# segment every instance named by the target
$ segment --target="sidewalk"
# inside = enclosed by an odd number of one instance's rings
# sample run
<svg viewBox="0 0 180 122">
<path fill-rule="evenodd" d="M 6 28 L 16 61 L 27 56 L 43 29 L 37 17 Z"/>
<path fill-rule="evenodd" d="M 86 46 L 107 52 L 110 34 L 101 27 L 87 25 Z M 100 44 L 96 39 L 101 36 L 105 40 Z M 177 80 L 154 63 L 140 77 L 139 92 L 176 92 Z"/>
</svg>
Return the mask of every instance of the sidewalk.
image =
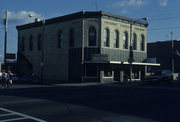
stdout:
<svg viewBox="0 0 180 122">
<path fill-rule="evenodd" d="M 162 87 L 160 86 L 175 87 L 179 87 L 180 89 L 180 81 L 172 81 L 168 83 L 169 82 L 163 82 L 155 83 L 151 82 L 153 83 L 149 83 L 141 81 L 132 81 L 131 83 L 129 82 L 120 82 L 116 81 L 118 82 L 109 82 L 105 83 L 93 82 L 88 82 L 80 83 L 82 82 L 76 83 L 71 82 L 69 83 L 63 83 L 47 84 L 43 84 L 46 86 L 52 86 L 59 87 L 57 86 L 70 87 L 77 87 L 92 86 L 98 86 L 102 85 L 105 86 L 112 85 L 125 86 L 129 87 L 136 86 L 157 86 Z"/>
<path fill-rule="evenodd" d="M 144 87 L 142 86 L 149 86 L 162 87 L 166 86 L 164 87 L 178 88 L 176 87 L 180 88 L 180 81 L 172 81 L 169 83 L 165 82 L 153 83 L 148 83 L 141 81 L 132 81 L 134 82 L 129 83 L 131 82 L 112 82 L 104 83 L 94 82 L 78 83 L 64 83 L 48 84 L 13 84 L 13 87 L 8 89 L 12 89 L 26 88 L 41 87 L 77 87 L 94 86 L 107 86 L 114 85 L 126 87 L 131 87 L 140 86 Z M 6 87 L 5 89 L 7 89 Z"/>
<path fill-rule="evenodd" d="M 78 86 L 89 86 L 102 85 L 102 83 L 94 82 L 88 82 L 84 83 L 73 83 L 59 84 L 49 84 L 52 86 L 73 86 L 71 87 Z"/>
</svg>

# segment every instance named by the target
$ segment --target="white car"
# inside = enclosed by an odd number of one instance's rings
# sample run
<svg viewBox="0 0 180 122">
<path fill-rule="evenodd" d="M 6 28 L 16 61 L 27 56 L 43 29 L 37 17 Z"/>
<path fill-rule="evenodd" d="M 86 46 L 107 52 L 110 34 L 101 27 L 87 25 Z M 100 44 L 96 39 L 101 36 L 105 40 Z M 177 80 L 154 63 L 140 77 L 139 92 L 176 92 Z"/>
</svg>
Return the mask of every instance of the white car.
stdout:
<svg viewBox="0 0 180 122">
<path fill-rule="evenodd" d="M 2 73 L 0 71 L 0 80 L 2 80 Z"/>
</svg>

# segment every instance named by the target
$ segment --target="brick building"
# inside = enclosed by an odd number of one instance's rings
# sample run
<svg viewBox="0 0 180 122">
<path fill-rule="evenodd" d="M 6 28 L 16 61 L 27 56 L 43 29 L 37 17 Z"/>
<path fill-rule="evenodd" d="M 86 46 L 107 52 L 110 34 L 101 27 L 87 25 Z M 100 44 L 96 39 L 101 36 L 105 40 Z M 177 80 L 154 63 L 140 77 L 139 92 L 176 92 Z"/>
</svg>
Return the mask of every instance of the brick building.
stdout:
<svg viewBox="0 0 180 122">
<path fill-rule="evenodd" d="M 69 82 L 67 81 L 82 82 L 100 82 L 119 81 L 123 80 L 124 73 L 125 74 L 129 75 L 129 65 L 128 61 L 129 57 L 130 37 L 130 33 L 132 34 L 132 41 L 133 55 L 134 61 L 132 65 L 133 69 L 132 78 L 135 79 L 139 79 L 145 75 L 146 70 L 145 66 L 152 65 L 156 66 L 157 64 L 146 63 L 144 62 L 147 57 L 147 29 L 148 23 L 144 21 L 136 20 L 112 14 L 100 11 L 94 12 L 85 12 L 83 11 L 55 18 L 53 18 L 24 25 L 17 26 L 18 34 L 18 63 L 22 67 L 18 70 L 22 73 L 33 73 L 38 75 L 42 78 L 44 82 L 53 81 L 62 81 Z M 132 30 L 131 33 L 130 31 L 130 25 Z"/>
</svg>

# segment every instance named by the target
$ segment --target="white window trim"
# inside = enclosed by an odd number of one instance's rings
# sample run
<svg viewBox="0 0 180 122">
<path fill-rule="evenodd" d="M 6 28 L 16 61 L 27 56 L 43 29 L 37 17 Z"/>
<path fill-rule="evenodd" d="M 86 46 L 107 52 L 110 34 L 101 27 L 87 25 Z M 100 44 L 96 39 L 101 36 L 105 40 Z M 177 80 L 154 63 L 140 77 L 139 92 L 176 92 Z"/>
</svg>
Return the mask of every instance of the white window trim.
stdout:
<svg viewBox="0 0 180 122">
<path fill-rule="evenodd" d="M 104 78 L 113 78 L 114 76 L 114 71 L 112 71 L 112 76 L 108 77 L 106 75 L 105 77 L 103 72 L 103 79 Z"/>
</svg>

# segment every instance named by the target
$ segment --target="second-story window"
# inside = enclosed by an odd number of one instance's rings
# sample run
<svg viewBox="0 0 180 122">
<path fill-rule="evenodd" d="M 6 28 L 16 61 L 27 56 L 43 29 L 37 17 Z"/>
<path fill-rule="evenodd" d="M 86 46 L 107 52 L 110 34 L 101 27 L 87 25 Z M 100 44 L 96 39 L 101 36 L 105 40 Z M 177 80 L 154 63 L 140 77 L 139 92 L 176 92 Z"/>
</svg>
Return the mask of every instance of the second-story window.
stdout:
<svg viewBox="0 0 180 122">
<path fill-rule="evenodd" d="M 74 47 L 75 40 L 74 35 L 75 37 L 74 33 L 74 29 L 71 29 L 69 33 L 69 45 L 70 47 Z"/>
<path fill-rule="evenodd" d="M 132 48 L 133 50 L 137 50 L 137 35 L 134 33 L 132 37 Z"/>
<path fill-rule="evenodd" d="M 140 42 L 140 49 L 141 51 L 145 51 L 145 36 L 143 35 L 141 35 Z"/>
<path fill-rule="evenodd" d="M 21 45 L 20 48 L 21 46 L 21 51 L 25 51 L 25 37 L 22 37 Z"/>
<path fill-rule="evenodd" d="M 41 50 L 42 48 L 42 35 L 40 33 L 37 38 L 37 50 Z"/>
<path fill-rule="evenodd" d="M 33 38 L 32 34 L 29 38 L 29 50 L 32 51 L 33 49 Z"/>
<path fill-rule="evenodd" d="M 114 32 L 114 48 L 119 48 L 119 32 L 120 31 L 116 30 Z"/>
<path fill-rule="evenodd" d="M 128 49 L 128 32 L 124 32 L 123 35 L 123 49 Z"/>
<path fill-rule="evenodd" d="M 58 40 L 57 47 L 60 48 L 62 47 L 63 36 L 63 32 L 61 31 L 59 31 L 58 36 Z M 73 41 L 73 40 L 74 39 L 70 40 Z M 71 38 L 73 38 L 72 36 Z M 71 34 L 72 34 L 72 33 L 71 32 Z"/>
<path fill-rule="evenodd" d="M 110 45 L 110 32 L 108 28 L 107 27 L 104 31 L 104 39 L 103 44 L 104 42 L 104 47 L 109 47 Z"/>
<path fill-rule="evenodd" d="M 94 27 L 90 27 L 89 30 L 89 34 L 88 32 L 89 38 L 89 46 L 96 46 L 96 29 Z"/>
</svg>

